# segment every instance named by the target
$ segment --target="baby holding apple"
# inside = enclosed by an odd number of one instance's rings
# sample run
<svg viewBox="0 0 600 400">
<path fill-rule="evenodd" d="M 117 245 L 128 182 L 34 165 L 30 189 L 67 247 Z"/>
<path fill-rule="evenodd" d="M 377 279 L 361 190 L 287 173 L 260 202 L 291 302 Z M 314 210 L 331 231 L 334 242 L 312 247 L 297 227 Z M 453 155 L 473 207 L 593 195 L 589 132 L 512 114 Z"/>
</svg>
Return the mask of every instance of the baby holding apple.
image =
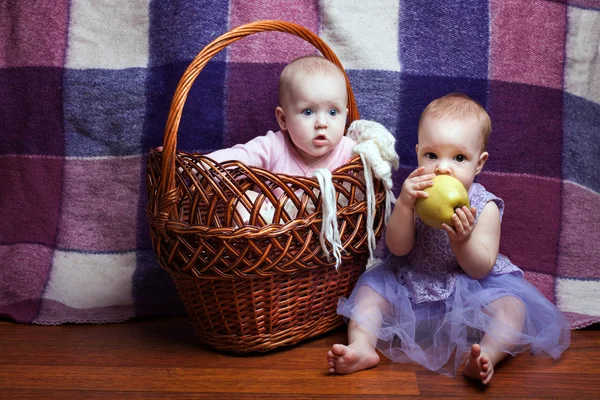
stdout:
<svg viewBox="0 0 600 400">
<path fill-rule="evenodd" d="M 508 355 L 526 351 L 558 358 L 570 343 L 570 327 L 563 314 L 532 285 L 523 278 L 523 271 L 498 252 L 504 202 L 473 180 L 489 157 L 486 148 L 492 122 L 483 107 L 463 93 L 452 93 L 432 101 L 424 110 L 419 121 L 417 152 L 418 166 L 405 180 L 387 227 L 385 242 L 390 252 L 389 256 L 362 275 L 349 298 L 340 300 L 337 312 L 348 319 L 348 345 L 334 344 L 327 355 L 329 372 L 344 374 L 375 367 L 380 359 L 376 349 L 392 360 L 398 362 L 414 361 L 429 369 L 453 377 L 458 371 L 485 384 L 490 382 L 496 365 Z M 449 217 L 443 217 L 444 193 L 457 192 Z M 461 200 L 460 187 L 469 195 Z"/>
</svg>

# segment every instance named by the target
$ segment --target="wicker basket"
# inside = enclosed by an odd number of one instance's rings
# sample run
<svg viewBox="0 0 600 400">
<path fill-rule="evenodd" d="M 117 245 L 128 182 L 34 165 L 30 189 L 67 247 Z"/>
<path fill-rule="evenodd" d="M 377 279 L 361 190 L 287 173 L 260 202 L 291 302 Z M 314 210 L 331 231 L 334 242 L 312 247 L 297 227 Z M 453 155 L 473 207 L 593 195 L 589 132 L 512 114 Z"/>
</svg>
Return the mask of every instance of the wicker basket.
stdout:
<svg viewBox="0 0 600 400">
<path fill-rule="evenodd" d="M 271 350 L 283 345 L 290 345 L 336 328 L 342 321 L 335 311 L 339 297 L 349 295 L 364 267 L 368 256 L 366 220 L 367 208 L 364 184 L 362 180 L 363 166 L 358 156 L 333 172 L 340 235 L 343 248 L 341 265 L 337 271 L 332 260 L 326 260 L 319 241 L 322 213 L 319 186 L 316 179 L 272 173 L 233 161 L 220 164 L 202 155 L 176 151 L 177 132 L 185 100 L 193 82 L 211 57 L 227 45 L 253 33 L 271 31 L 291 33 L 311 43 L 327 58 L 341 67 L 339 60 L 327 45 L 312 32 L 296 24 L 280 21 L 260 21 L 233 29 L 207 45 L 195 58 L 184 73 L 175 92 L 166 127 L 162 152 L 150 151 L 147 167 L 147 184 L 149 195 L 147 214 L 151 227 L 152 244 L 160 266 L 170 273 L 200 341 L 217 349 L 239 353 Z M 378 239 L 384 224 L 385 191 L 381 182 L 375 180 L 376 206 L 374 230 Z M 260 207 L 267 199 L 275 208 L 274 224 L 261 217 Z M 349 123 L 359 116 L 349 82 L 346 76 L 349 99 Z M 236 205 L 243 204 L 250 214 L 250 223 L 245 225 L 240 216 Z M 264 193 L 252 202 L 245 193 L 251 189 Z M 292 204 L 295 211 L 292 216 L 287 205 Z"/>
</svg>

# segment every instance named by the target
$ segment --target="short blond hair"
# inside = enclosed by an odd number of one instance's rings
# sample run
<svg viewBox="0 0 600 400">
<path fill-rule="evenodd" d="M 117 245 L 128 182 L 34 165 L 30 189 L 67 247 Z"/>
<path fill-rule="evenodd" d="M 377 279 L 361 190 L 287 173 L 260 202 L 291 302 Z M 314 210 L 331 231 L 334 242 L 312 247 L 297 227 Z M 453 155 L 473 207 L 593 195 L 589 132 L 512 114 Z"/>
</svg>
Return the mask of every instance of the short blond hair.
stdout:
<svg viewBox="0 0 600 400">
<path fill-rule="evenodd" d="M 483 140 L 483 151 L 486 150 L 490 134 L 492 129 L 490 117 L 484 108 L 475 100 L 463 93 L 457 92 L 453 92 L 442 97 L 435 99 L 425 108 L 420 117 L 419 122 L 419 131 L 422 121 L 427 117 L 437 119 L 466 120 L 473 118 L 477 119 L 480 123 Z"/>
<path fill-rule="evenodd" d="M 308 55 L 297 58 L 284 67 L 280 75 L 279 82 L 279 103 L 282 104 L 282 95 L 294 76 L 300 73 L 310 75 L 316 75 L 325 76 L 338 74 L 345 82 L 346 79 L 343 70 L 335 64 L 324 57 L 319 55 Z"/>
</svg>

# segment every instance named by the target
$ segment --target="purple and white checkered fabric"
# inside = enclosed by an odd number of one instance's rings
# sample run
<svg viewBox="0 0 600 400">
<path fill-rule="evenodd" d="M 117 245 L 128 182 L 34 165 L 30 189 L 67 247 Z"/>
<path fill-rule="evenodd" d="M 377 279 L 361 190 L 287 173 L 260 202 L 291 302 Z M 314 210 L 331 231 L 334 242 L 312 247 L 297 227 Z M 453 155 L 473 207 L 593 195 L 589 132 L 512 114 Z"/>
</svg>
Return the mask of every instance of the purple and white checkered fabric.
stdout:
<svg viewBox="0 0 600 400">
<path fill-rule="evenodd" d="M 575 329 L 600 320 L 600 194 L 598 159 L 600 155 L 600 0 L 393 1 L 331 0 L 326 1 L 224 0 L 208 2 L 194 0 L 101 2 L 91 0 L 11 1 L 0 3 L 0 313 L 2 317 L 21 322 L 46 324 L 122 321 L 136 316 L 182 314 L 183 308 L 168 275 L 159 268 L 151 248 L 145 213 L 145 160 L 149 148 L 161 145 L 171 97 L 185 68 L 206 43 L 236 26 L 265 18 L 294 21 L 318 33 L 336 52 L 349 74 L 362 118 L 379 121 L 395 133 L 402 166 L 395 179 L 396 187 L 415 165 L 416 128 L 420 112 L 432 99 L 452 91 L 463 91 L 482 103 L 492 116 L 493 132 L 489 146 L 490 159 L 479 181 L 506 202 L 500 251 L 526 272 L 526 277 L 566 313 Z M 276 128 L 277 74 L 290 59 L 316 50 L 293 35 L 269 32 L 245 38 L 218 54 L 203 70 L 188 97 L 178 137 L 178 148 L 205 152 L 242 142 Z"/>
</svg>

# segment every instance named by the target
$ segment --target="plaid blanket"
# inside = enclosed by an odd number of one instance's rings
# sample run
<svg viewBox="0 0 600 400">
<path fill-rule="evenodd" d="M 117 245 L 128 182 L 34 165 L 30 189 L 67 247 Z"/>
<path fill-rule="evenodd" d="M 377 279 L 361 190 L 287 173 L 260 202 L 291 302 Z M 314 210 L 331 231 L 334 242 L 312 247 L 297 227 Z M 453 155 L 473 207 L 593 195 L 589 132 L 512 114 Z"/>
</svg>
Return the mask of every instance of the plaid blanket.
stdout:
<svg viewBox="0 0 600 400">
<path fill-rule="evenodd" d="M 235 26 L 265 18 L 294 21 L 319 34 L 332 47 L 347 69 L 362 117 L 383 123 L 396 135 L 402 167 L 396 177 L 396 187 L 415 165 L 416 128 L 420 112 L 432 99 L 452 91 L 463 91 L 481 102 L 492 116 L 493 131 L 489 146 L 490 158 L 479 181 L 507 203 L 502 228 L 501 252 L 526 271 L 526 277 L 565 312 L 576 329 L 600 320 L 600 213 L 598 158 L 600 154 L 600 1 L 596 0 L 480 0 L 433 1 L 294 0 L 136 1 L 46 0 L 0 2 L 0 249 L 0 316 L 21 322 L 45 324 L 122 321 L 137 316 L 182 314 L 182 305 L 168 276 L 159 268 L 151 248 L 146 217 L 145 163 L 149 148 L 161 145 L 171 98 L 184 69 L 205 44 Z M 269 32 L 249 36 L 218 53 L 203 70 L 187 98 L 178 138 L 178 149 L 206 152 L 245 141 L 277 127 L 274 111 L 277 101 L 277 77 L 284 64 L 297 56 L 316 51 L 311 45 L 290 34 Z"/>
</svg>

